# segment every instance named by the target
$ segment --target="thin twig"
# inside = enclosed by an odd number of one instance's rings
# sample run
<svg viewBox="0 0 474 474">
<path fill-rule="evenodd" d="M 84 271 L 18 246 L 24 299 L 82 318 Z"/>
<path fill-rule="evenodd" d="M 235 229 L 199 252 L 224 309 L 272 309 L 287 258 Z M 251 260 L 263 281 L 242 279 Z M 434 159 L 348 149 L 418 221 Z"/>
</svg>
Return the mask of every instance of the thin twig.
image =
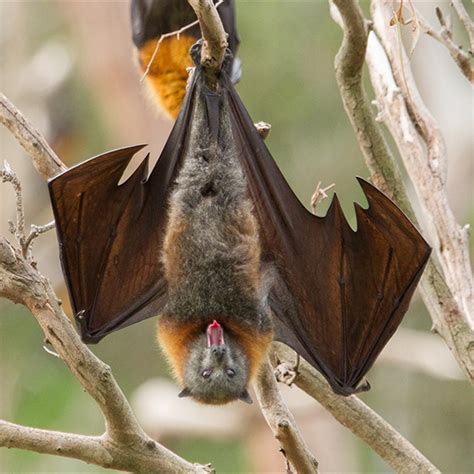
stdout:
<svg viewBox="0 0 474 474">
<path fill-rule="evenodd" d="M 316 214 L 317 208 L 320 203 L 325 199 L 328 198 L 327 190 L 328 191 L 335 187 L 335 183 L 332 184 L 324 188 L 321 187 L 322 182 L 320 181 L 319 181 L 313 194 L 311 198 L 311 202 L 310 203 L 313 214 Z"/>
<path fill-rule="evenodd" d="M 25 220 L 23 200 L 21 183 L 17 176 L 13 171 L 7 161 L 4 161 L 4 168 L 0 170 L 0 174 L 3 183 L 10 182 L 14 188 L 16 207 L 16 224 L 10 221 L 9 222 L 9 230 L 16 238 L 22 248 L 23 248 L 26 239 L 25 234 Z"/>
<path fill-rule="evenodd" d="M 472 53 L 470 54 L 465 51 L 458 45 L 454 42 L 451 28 L 448 21 L 445 19 L 441 9 L 437 6 L 436 11 L 441 27 L 439 32 L 434 29 L 425 18 L 423 18 L 418 12 L 418 20 L 422 30 L 428 35 L 432 37 L 445 46 L 456 64 L 468 81 L 474 84 L 474 69 L 471 64 L 472 57 Z"/>
<path fill-rule="evenodd" d="M 460 20 L 465 28 L 469 38 L 470 48 L 470 53 L 474 55 L 474 23 L 469 16 L 463 4 L 462 0 L 451 0 L 451 4 L 455 10 Z"/>
<path fill-rule="evenodd" d="M 31 249 L 33 242 L 38 236 L 51 230 L 55 228 L 55 222 L 54 220 L 46 224 L 40 226 L 33 224 L 31 225 L 30 232 L 26 238 L 24 243 L 22 247 L 23 252 L 23 256 L 28 259 L 32 259 Z"/>
<path fill-rule="evenodd" d="M 25 223 L 25 218 L 22 191 L 21 183 L 18 177 L 13 171 L 7 161 L 4 161 L 4 168 L 0 170 L 0 175 L 2 179 L 2 182 L 10 182 L 14 188 L 16 203 L 16 225 L 11 220 L 9 223 L 10 232 L 15 236 L 21 248 L 23 257 L 28 260 L 32 260 L 31 247 L 34 240 L 36 238 L 41 234 L 51 230 L 55 225 L 54 221 L 42 226 L 31 225 L 30 233 L 26 236 Z"/>
<path fill-rule="evenodd" d="M 44 348 L 45 352 L 55 357 L 60 359 L 61 357 L 55 351 L 48 348 L 47 345 L 43 345 L 43 350 Z"/>
<path fill-rule="evenodd" d="M 412 43 L 410 49 L 410 57 L 415 49 L 418 42 L 420 31 L 418 17 L 417 13 L 413 4 L 412 0 L 408 0 L 410 10 L 412 17 L 405 21 L 403 10 L 404 10 L 403 1 L 404 0 L 400 0 L 400 4 L 398 10 L 393 12 L 393 14 L 390 20 L 390 26 L 396 26 L 399 34 L 399 38 L 400 44 L 402 43 L 401 30 L 401 25 L 411 25 L 412 39 Z"/>
<path fill-rule="evenodd" d="M 156 44 L 152 55 L 146 67 L 145 71 L 142 76 L 140 81 L 143 82 L 149 73 L 154 62 L 161 44 L 165 39 L 176 36 L 179 40 L 181 35 L 186 31 L 199 24 L 199 20 L 196 20 L 188 24 L 177 30 L 170 32 L 161 35 Z M 226 0 L 221 0 L 214 6 L 217 8 Z"/>
<path fill-rule="evenodd" d="M 195 21 L 177 30 L 161 35 L 156 44 L 152 55 L 140 80 L 140 83 L 144 81 L 149 73 L 158 53 L 161 43 L 166 39 L 175 36 L 180 40 L 180 35 L 189 29 L 199 24 L 199 20 L 195 20 Z"/>
</svg>

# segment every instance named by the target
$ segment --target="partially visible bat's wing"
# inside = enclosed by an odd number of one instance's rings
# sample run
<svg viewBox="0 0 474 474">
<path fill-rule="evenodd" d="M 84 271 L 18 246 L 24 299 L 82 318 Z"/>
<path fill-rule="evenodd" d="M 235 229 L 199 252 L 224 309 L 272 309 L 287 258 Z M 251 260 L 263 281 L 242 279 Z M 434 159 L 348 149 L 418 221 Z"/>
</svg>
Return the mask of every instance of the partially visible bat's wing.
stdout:
<svg viewBox="0 0 474 474">
<path fill-rule="evenodd" d="M 225 83 L 236 145 L 246 178 L 258 221 L 264 261 L 273 264 L 276 274 L 275 281 L 269 296 L 269 304 L 276 319 L 277 339 L 291 346 L 326 377 L 336 392 L 346 395 L 356 392 L 360 382 L 400 323 L 430 254 L 430 248 L 402 211 L 387 197 L 366 181 L 358 179 L 370 205 L 366 211 L 356 204 L 357 232 L 347 224 L 336 196 L 325 218 L 314 216 L 302 206 L 279 170 L 229 80 Z"/>
<path fill-rule="evenodd" d="M 108 333 L 158 314 L 166 300 L 166 288 L 160 259 L 162 242 L 166 224 L 168 195 L 182 156 L 189 130 L 195 80 L 191 81 L 185 102 L 161 156 L 147 181 L 147 167 L 148 157 L 125 183 L 118 185 L 124 171 L 133 155 L 144 146 L 139 146 L 117 150 L 94 158 L 74 167 L 50 181 L 49 187 L 60 245 L 60 256 L 72 303 L 81 331 L 82 339 L 87 342 L 97 342 Z"/>
</svg>

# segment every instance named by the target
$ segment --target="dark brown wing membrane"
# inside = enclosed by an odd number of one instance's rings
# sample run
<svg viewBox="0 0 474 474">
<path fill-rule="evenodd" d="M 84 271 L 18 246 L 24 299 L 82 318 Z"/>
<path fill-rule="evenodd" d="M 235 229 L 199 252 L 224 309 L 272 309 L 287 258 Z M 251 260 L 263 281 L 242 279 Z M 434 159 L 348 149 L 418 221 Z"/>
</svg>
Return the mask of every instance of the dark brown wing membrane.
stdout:
<svg viewBox="0 0 474 474">
<path fill-rule="evenodd" d="M 324 374 L 336 392 L 346 395 L 356 392 L 359 383 L 400 323 L 430 253 L 429 247 L 416 229 L 396 205 L 373 186 L 361 179 L 359 181 L 369 202 L 367 211 L 356 205 L 358 228 L 356 233 L 347 224 L 336 196 L 325 218 L 314 216 L 303 207 L 285 180 L 256 130 L 253 123 L 230 82 L 226 81 L 225 88 L 228 92 L 234 136 L 259 224 L 264 261 L 272 263 L 276 269 L 276 280 L 269 296 L 269 303 L 276 318 L 277 339 L 291 346 L 309 362 Z"/>
<path fill-rule="evenodd" d="M 160 158 L 147 181 L 147 158 L 130 178 L 122 186 L 118 183 L 129 161 L 142 146 L 127 148 L 111 152 L 89 160 L 50 180 L 49 187 L 60 245 L 60 256 L 73 307 L 80 324 L 82 339 L 87 342 L 97 342 L 108 333 L 155 315 L 163 307 L 166 297 L 166 286 L 163 276 L 160 254 L 165 226 L 168 195 L 182 156 L 188 133 L 195 81 L 193 80 L 183 107 Z"/>
</svg>

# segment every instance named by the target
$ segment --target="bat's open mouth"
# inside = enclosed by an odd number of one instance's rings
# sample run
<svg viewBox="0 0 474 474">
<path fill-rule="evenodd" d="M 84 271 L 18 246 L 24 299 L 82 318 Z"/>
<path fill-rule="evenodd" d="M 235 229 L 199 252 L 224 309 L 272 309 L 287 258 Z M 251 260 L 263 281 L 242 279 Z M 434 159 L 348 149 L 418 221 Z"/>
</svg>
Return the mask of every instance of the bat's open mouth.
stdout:
<svg viewBox="0 0 474 474">
<path fill-rule="evenodd" d="M 221 346 L 225 345 L 224 338 L 223 330 L 220 324 L 215 320 L 207 328 L 207 341 L 208 347 L 215 346 Z"/>
</svg>

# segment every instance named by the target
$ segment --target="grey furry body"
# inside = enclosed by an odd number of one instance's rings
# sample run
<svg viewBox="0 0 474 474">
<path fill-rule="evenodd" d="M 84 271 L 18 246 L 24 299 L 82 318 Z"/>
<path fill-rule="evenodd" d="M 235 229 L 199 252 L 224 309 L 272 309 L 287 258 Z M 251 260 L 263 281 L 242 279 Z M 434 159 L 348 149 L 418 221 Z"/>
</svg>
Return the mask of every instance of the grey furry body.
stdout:
<svg viewBox="0 0 474 474">
<path fill-rule="evenodd" d="M 266 277 L 261 268 L 261 253 L 257 222 L 253 214 L 253 207 L 247 193 L 247 184 L 236 153 L 227 107 L 222 102 L 225 98 L 199 91 L 193 110 L 191 133 L 187 140 L 185 156 L 169 202 L 168 222 L 164 240 L 162 258 L 167 285 L 168 299 L 158 326 L 163 328 L 162 340 L 172 364 L 176 364 L 183 388 L 180 396 L 191 396 L 200 402 L 220 404 L 239 399 L 250 402 L 247 385 L 263 359 L 273 336 L 271 316 L 266 307 Z"/>
<path fill-rule="evenodd" d="M 264 309 L 265 303 L 260 265 L 260 248 L 257 225 L 253 213 L 253 207 L 248 197 L 246 182 L 234 149 L 229 119 L 221 117 L 218 137 L 199 136 L 198 132 L 206 127 L 195 126 L 188 142 L 188 151 L 170 200 L 169 231 L 164 247 L 165 274 L 168 278 L 168 303 L 162 316 L 189 321 L 190 316 L 207 320 L 211 317 L 218 317 L 224 321 L 228 317 L 245 325 L 252 325 L 256 330 L 268 331 L 271 327 L 271 319 Z M 202 104 L 196 107 L 193 120 L 205 120 L 206 107 Z M 187 227 L 184 231 L 173 233 L 171 229 L 181 223 Z"/>
</svg>

